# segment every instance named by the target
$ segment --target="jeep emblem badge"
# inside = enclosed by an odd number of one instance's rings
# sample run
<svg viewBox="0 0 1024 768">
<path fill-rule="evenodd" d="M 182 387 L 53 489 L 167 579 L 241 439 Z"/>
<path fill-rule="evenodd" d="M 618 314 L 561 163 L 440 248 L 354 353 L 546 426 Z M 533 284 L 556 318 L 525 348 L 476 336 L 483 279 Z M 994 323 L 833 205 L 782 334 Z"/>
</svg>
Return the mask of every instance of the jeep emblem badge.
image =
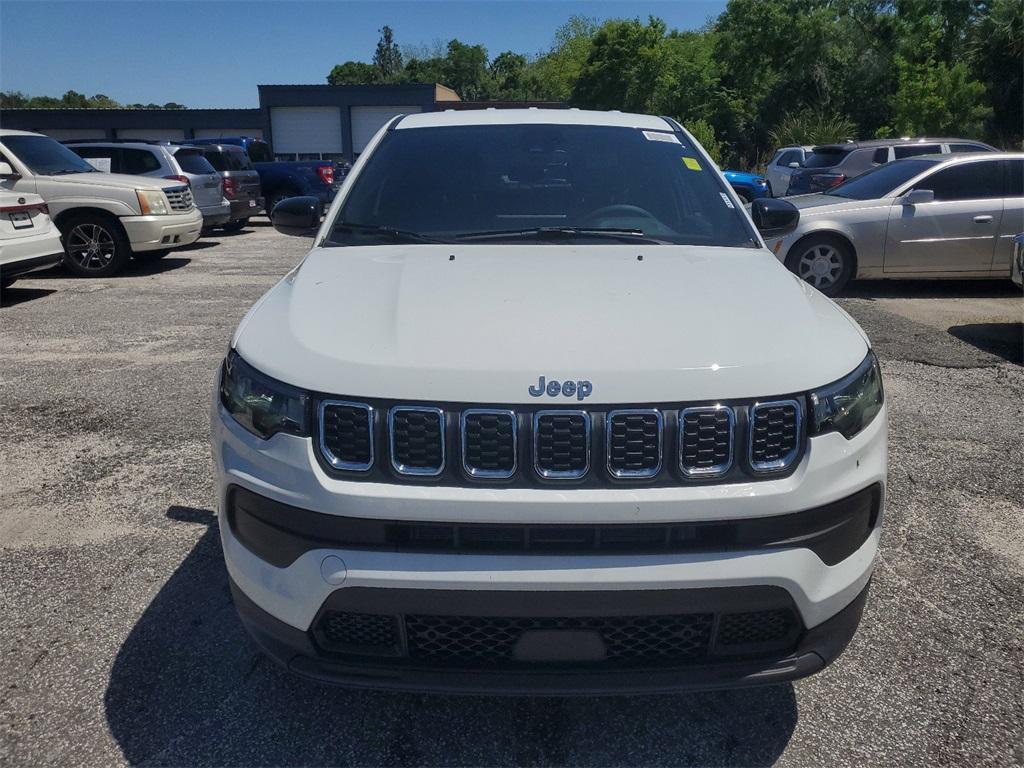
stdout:
<svg viewBox="0 0 1024 768">
<path fill-rule="evenodd" d="M 545 376 L 541 375 L 536 385 L 529 386 L 528 391 L 531 396 L 540 397 L 546 394 L 551 397 L 563 396 L 568 397 L 576 396 L 577 400 L 581 401 L 590 395 L 593 389 L 592 382 L 585 380 L 560 382 L 556 380 L 547 381 Z"/>
</svg>

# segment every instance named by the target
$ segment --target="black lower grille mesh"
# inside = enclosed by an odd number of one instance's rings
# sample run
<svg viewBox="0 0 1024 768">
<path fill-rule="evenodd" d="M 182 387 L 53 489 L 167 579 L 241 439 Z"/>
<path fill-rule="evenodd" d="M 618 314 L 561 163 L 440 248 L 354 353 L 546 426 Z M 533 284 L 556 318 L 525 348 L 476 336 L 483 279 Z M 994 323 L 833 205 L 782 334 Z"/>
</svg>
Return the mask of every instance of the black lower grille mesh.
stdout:
<svg viewBox="0 0 1024 768">
<path fill-rule="evenodd" d="M 556 413 L 548 412 L 537 414 L 535 421 L 535 460 L 538 471 L 549 476 L 583 476 L 589 468 L 589 416 L 582 412 Z"/>
<path fill-rule="evenodd" d="M 326 404 L 323 406 L 322 425 L 322 439 L 324 447 L 332 459 L 332 463 L 356 467 L 368 467 L 372 460 L 372 448 L 371 429 L 372 413 L 368 408 L 356 405 Z"/>
<path fill-rule="evenodd" d="M 397 639 L 395 616 L 385 615 L 329 611 L 323 617 L 318 625 L 319 638 L 326 647 L 332 650 L 354 653 L 361 651 L 381 652 L 393 649 L 397 646 Z"/>
<path fill-rule="evenodd" d="M 516 469 L 516 424 L 514 414 L 506 412 L 477 412 L 466 413 L 463 420 L 463 454 L 465 468 L 472 474 L 480 474 L 486 476 L 510 476 Z"/>
<path fill-rule="evenodd" d="M 444 442 L 443 415 L 438 411 L 427 409 L 396 408 L 391 413 L 392 460 L 398 470 L 413 473 L 434 473 L 440 471 L 444 464 Z"/>
<path fill-rule="evenodd" d="M 721 618 L 716 640 L 719 646 L 733 646 L 771 643 L 785 640 L 791 636 L 798 627 L 791 612 L 780 610 L 724 614 Z"/>
<path fill-rule="evenodd" d="M 682 661 L 705 655 L 709 644 L 713 619 L 712 613 L 670 616 L 568 618 L 546 617 L 497 617 L 407 616 L 406 623 L 410 657 L 423 661 L 459 665 L 515 661 L 515 647 L 526 632 L 549 630 L 591 631 L 599 635 L 605 646 L 607 662 L 641 662 Z"/>
<path fill-rule="evenodd" d="M 752 411 L 751 443 L 750 447 L 751 461 L 756 468 L 759 464 L 765 468 L 776 463 L 786 464 L 795 452 L 799 442 L 799 409 L 794 402 L 758 404 Z"/>
<path fill-rule="evenodd" d="M 689 475 L 700 475 L 717 474 L 726 470 L 731 462 L 732 452 L 732 432 L 733 418 L 731 410 L 727 408 L 702 408 L 683 410 L 680 415 L 680 444 L 679 448 L 680 466 L 683 472 Z"/>
<path fill-rule="evenodd" d="M 622 476 L 648 476 L 656 474 L 661 464 L 662 424 L 660 415 L 657 411 L 614 412 L 608 417 L 607 452 L 608 469 L 614 474 Z"/>
</svg>

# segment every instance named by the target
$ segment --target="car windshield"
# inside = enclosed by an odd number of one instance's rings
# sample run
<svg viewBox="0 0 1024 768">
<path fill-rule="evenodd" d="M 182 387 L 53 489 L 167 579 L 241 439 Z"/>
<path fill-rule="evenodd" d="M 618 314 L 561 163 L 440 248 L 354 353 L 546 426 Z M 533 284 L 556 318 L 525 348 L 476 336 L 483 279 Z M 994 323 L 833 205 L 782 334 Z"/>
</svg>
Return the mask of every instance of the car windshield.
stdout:
<svg viewBox="0 0 1024 768">
<path fill-rule="evenodd" d="M 205 154 L 208 161 L 217 171 L 235 171 L 252 170 L 253 167 L 244 151 L 240 148 L 227 148 L 207 150 Z"/>
<path fill-rule="evenodd" d="M 217 173 L 214 168 L 203 155 L 200 151 L 179 150 L 174 155 L 183 172 L 198 175 L 207 175 Z"/>
<path fill-rule="evenodd" d="M 564 243 L 580 241 L 621 242 L 631 239 L 677 244 L 756 247 L 756 235 L 744 212 L 735 206 L 718 175 L 681 134 L 622 127 L 545 124 L 516 124 L 413 128 L 388 131 L 362 169 L 333 224 L 327 245 L 377 244 L 404 240 L 408 242 L 513 241 L 535 238 Z"/>
<path fill-rule="evenodd" d="M 898 160 L 872 169 L 826 192 L 828 195 L 861 200 L 880 199 L 894 194 L 898 188 L 933 165 L 935 160 L 907 159 Z"/>
<path fill-rule="evenodd" d="M 55 175 L 97 172 L 95 168 L 64 145 L 47 136 L 23 135 L 9 135 L 2 138 L 4 145 L 36 175 Z"/>
</svg>

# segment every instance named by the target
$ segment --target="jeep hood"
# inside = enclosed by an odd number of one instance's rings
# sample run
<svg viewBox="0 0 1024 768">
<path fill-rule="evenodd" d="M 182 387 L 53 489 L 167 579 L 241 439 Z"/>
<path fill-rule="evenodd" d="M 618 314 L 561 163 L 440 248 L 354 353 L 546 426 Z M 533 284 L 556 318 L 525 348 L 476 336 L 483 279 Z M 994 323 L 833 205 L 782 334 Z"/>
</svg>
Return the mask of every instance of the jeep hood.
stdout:
<svg viewBox="0 0 1024 768">
<path fill-rule="evenodd" d="M 316 249 L 251 309 L 237 331 L 233 344 L 246 361 L 275 378 L 310 390 L 354 397 L 485 403 L 573 404 L 576 397 L 531 397 L 527 391 L 543 375 L 549 381 L 590 380 L 593 390 L 586 404 L 668 402 L 773 396 L 794 393 L 831 382 L 852 371 L 869 349 L 863 333 L 838 306 L 785 270 L 768 250 L 672 246 L 466 245 L 338 247 Z"/>
</svg>

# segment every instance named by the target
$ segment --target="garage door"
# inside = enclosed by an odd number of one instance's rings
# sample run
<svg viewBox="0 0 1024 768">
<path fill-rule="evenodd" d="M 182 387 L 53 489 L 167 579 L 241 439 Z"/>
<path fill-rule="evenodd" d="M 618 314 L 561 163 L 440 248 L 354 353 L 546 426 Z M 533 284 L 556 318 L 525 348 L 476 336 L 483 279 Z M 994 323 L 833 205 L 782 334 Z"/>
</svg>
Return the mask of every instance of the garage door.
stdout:
<svg viewBox="0 0 1024 768">
<path fill-rule="evenodd" d="M 43 129 L 38 131 L 59 141 L 75 140 L 82 139 L 106 139 L 105 131 L 101 129 Z"/>
<path fill-rule="evenodd" d="M 262 129 L 256 128 L 226 128 L 222 129 L 196 129 L 194 132 L 195 138 L 245 137 L 258 138 L 262 138 L 263 134 Z"/>
<path fill-rule="evenodd" d="M 172 141 L 180 141 L 184 139 L 184 130 L 180 129 L 158 128 L 150 129 L 117 129 L 117 139 L 146 139 Z"/>
<path fill-rule="evenodd" d="M 394 117 L 400 114 L 417 113 L 423 111 L 417 106 L 362 106 L 351 108 L 353 140 L 353 152 L 358 155 L 366 146 L 378 130 Z"/>
<path fill-rule="evenodd" d="M 323 153 L 339 153 L 343 152 L 341 130 L 340 107 L 273 107 L 271 111 L 272 143 L 274 152 L 279 154 L 292 153 L 306 154 Z"/>
</svg>

